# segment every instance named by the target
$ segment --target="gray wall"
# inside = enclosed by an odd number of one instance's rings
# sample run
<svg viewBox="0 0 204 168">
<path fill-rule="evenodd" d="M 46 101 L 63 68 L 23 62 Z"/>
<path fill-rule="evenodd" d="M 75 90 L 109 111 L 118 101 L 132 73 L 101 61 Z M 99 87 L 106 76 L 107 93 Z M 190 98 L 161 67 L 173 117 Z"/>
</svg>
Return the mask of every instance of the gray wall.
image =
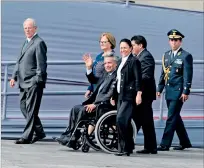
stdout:
<svg viewBox="0 0 204 168">
<path fill-rule="evenodd" d="M 46 41 L 48 48 L 48 60 L 81 60 L 83 53 L 90 52 L 95 57 L 100 51 L 98 42 L 100 33 L 108 31 L 112 33 L 116 36 L 117 44 L 116 53 L 119 53 L 118 42 L 123 38 L 130 38 L 137 33 L 145 36 L 148 42 L 148 48 L 152 53 L 156 60 L 160 60 L 164 52 L 169 49 L 168 40 L 166 34 L 170 29 L 175 28 L 179 30 L 186 36 L 183 42 L 183 48 L 192 53 L 195 60 L 199 60 L 203 59 L 203 34 L 203 13 L 189 12 L 175 10 L 156 8 L 145 7 L 133 5 L 127 8 L 122 4 L 91 2 L 2 2 L 2 60 L 16 60 L 21 46 L 24 40 L 22 23 L 28 16 L 36 19 L 39 28 L 38 30 L 41 37 Z M 52 82 L 49 80 L 46 90 L 85 90 L 87 86 L 76 86 L 68 84 L 57 84 L 61 78 L 67 81 L 82 81 L 87 82 L 84 74 L 85 70 L 84 66 L 48 66 L 48 77 L 53 78 Z M 64 110 L 69 109 L 75 104 L 79 103 L 84 100 L 82 96 L 62 96 L 50 97 L 44 96 L 42 104 L 41 110 L 48 110 L 40 114 L 51 116 L 50 111 L 53 111 L 52 116 L 59 116 L 59 112 L 55 111 L 59 109 Z M 203 116 L 203 95 L 197 94 L 192 96 L 184 106 L 182 116 Z M 203 88 L 204 83 L 203 74 L 203 65 L 196 65 L 194 68 L 193 88 Z M 7 100 L 9 101 L 8 110 L 18 109 L 18 97 L 11 97 Z M 155 116 L 158 116 L 159 102 L 158 100 L 154 102 L 154 108 Z M 155 75 L 157 82 L 160 74 L 161 66 L 157 66 Z M 17 112 L 8 114 L 19 116 Z M 9 68 L 10 75 L 13 68 Z M 67 117 L 67 112 L 62 114 Z M 8 91 L 17 91 L 17 89 L 10 90 Z M 52 83 L 54 80 L 55 84 Z"/>
</svg>

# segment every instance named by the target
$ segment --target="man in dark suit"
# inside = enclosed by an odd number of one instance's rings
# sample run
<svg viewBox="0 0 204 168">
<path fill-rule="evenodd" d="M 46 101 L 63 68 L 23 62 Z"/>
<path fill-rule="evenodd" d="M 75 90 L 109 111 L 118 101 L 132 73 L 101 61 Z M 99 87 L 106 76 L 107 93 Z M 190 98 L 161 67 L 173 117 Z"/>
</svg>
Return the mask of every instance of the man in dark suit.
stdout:
<svg viewBox="0 0 204 168">
<path fill-rule="evenodd" d="M 41 100 L 47 77 L 47 58 L 46 54 L 47 52 L 47 48 L 45 43 L 38 35 L 36 31 L 37 27 L 34 19 L 29 18 L 24 21 L 23 27 L 24 25 L 24 31 L 27 38 L 21 50 L 20 56 L 18 57 L 12 77 L 10 81 L 10 87 L 14 87 L 16 80 L 20 89 L 20 108 L 27 122 L 21 138 L 14 143 L 18 144 L 26 144 L 33 143 L 41 139 L 45 138 L 45 134 L 39 116 L 38 118 L 39 107 L 40 109 Z M 32 135 L 35 131 L 35 136 Z"/>
<path fill-rule="evenodd" d="M 84 59 L 87 69 L 87 73 L 86 75 L 88 79 L 91 84 L 96 84 L 96 88 L 92 95 L 85 101 L 80 105 L 77 105 L 72 108 L 71 111 L 69 119 L 69 123 L 67 128 L 65 132 L 60 136 L 60 138 L 53 137 L 53 139 L 57 141 L 58 143 L 62 145 L 66 145 L 70 140 L 71 136 L 73 132 L 80 120 L 84 119 L 88 119 L 89 117 L 93 117 L 97 120 L 102 114 L 115 108 L 110 103 L 111 98 L 113 94 L 114 85 L 116 82 L 116 72 L 115 70 L 117 66 L 117 57 L 112 55 L 109 55 L 104 57 L 104 63 L 105 71 L 102 77 L 99 78 L 95 77 L 92 71 L 92 66 L 93 62 L 90 56 L 85 56 Z M 80 132 L 77 130 L 73 136 L 70 143 L 69 142 L 69 147 L 71 147 L 75 145 L 75 143 L 80 136 Z"/>
<path fill-rule="evenodd" d="M 141 64 L 142 80 L 141 84 L 142 92 L 142 103 L 136 107 L 136 110 L 133 116 L 135 122 L 137 127 L 137 132 L 142 127 L 143 132 L 144 136 L 144 149 L 139 151 L 137 151 L 137 153 L 144 154 L 157 154 L 157 146 L 155 130 L 154 123 L 152 106 L 152 102 L 156 99 L 156 87 L 154 75 L 155 67 L 155 62 L 153 57 L 151 53 L 146 49 L 147 45 L 147 41 L 146 40 L 142 35 L 132 36 L 131 41 L 133 48 L 132 52 L 139 60 Z"/>
<path fill-rule="evenodd" d="M 165 87 L 166 91 L 166 99 L 168 110 L 168 117 L 166 123 L 166 125 L 160 146 L 159 145 L 158 150 L 163 151 L 168 151 L 171 146 L 174 134 L 175 130 L 177 134 L 180 141 L 180 146 L 174 148 L 174 150 L 182 150 L 186 148 L 190 148 L 192 146 L 182 120 L 180 113 L 183 104 L 188 98 L 189 93 L 190 95 L 190 90 L 192 81 L 193 73 L 193 58 L 191 54 L 181 48 L 182 40 L 185 37 L 182 33 L 175 29 L 172 29 L 167 33 L 171 50 L 167 51 L 164 55 L 162 59 L 162 70 L 158 86 L 157 93 L 158 98 Z"/>
</svg>

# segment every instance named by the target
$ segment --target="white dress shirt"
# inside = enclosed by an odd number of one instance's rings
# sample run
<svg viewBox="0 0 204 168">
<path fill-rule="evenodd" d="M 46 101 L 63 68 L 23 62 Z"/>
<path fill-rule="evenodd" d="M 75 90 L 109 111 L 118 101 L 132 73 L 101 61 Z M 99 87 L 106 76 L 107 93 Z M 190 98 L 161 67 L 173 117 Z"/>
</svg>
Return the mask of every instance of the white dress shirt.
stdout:
<svg viewBox="0 0 204 168">
<path fill-rule="evenodd" d="M 174 53 L 174 58 L 180 49 L 181 47 L 181 46 L 175 51 L 171 51 Z"/>
<path fill-rule="evenodd" d="M 121 77 L 121 71 L 129 56 L 129 55 L 125 57 L 122 57 L 122 60 L 118 68 L 117 73 L 117 82 L 118 80 L 117 85 L 117 92 L 120 93 L 120 89 Z"/>
<path fill-rule="evenodd" d="M 28 44 L 30 42 L 33 37 L 38 33 L 36 32 L 31 38 L 27 38 Z"/>
<path fill-rule="evenodd" d="M 87 75 L 91 74 L 92 70 L 93 69 L 86 69 Z"/>
</svg>

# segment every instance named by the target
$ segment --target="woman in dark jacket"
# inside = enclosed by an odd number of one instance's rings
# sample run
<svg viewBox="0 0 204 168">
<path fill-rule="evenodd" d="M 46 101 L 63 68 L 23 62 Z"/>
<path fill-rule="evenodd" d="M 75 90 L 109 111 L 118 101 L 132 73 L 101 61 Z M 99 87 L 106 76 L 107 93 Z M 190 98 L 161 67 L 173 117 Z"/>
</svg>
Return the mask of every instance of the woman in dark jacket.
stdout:
<svg viewBox="0 0 204 168">
<path fill-rule="evenodd" d="M 141 71 L 141 67 L 140 63 L 138 59 L 132 55 L 132 48 L 131 41 L 127 39 L 122 39 L 120 42 L 120 52 L 122 57 L 118 65 L 119 65 L 117 71 L 117 83 L 116 87 L 117 95 L 117 114 L 116 121 L 118 133 L 118 153 L 115 155 L 120 156 L 125 155 L 129 156 L 132 152 L 134 148 L 133 134 L 132 131 L 131 122 L 132 114 L 134 110 L 132 109 L 136 106 L 134 105 L 139 105 L 142 101 L 141 94 L 142 96 L 141 87 L 141 82 L 142 76 Z"/>
</svg>

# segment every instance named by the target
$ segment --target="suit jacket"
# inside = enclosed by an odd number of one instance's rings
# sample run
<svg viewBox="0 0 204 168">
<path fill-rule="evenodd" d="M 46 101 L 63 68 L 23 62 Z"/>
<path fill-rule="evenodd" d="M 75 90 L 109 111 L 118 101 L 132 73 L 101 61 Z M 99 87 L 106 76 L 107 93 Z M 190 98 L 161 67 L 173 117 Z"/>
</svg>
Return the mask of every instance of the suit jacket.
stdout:
<svg viewBox="0 0 204 168">
<path fill-rule="evenodd" d="M 156 87 L 154 74 L 155 70 L 155 61 L 151 53 L 146 49 L 144 49 L 137 57 L 139 60 L 141 64 L 142 80 L 141 86 L 142 92 L 142 99 L 145 100 L 156 100 Z"/>
<path fill-rule="evenodd" d="M 121 77 L 120 90 L 120 94 L 117 93 L 117 84 L 115 87 L 114 93 L 114 99 L 125 100 L 131 101 L 136 99 L 135 98 L 137 93 L 137 91 L 141 91 L 141 84 L 142 78 L 141 69 L 141 65 L 139 60 L 131 54 L 130 54 L 126 62 L 121 70 Z M 118 64 L 118 68 L 120 64 L 122 60 L 122 59 L 121 59 Z M 118 95 L 118 97 L 115 96 L 116 95 Z"/>
<path fill-rule="evenodd" d="M 110 104 L 110 100 L 113 95 L 113 91 L 115 86 L 116 80 L 116 71 L 115 71 L 110 75 L 109 73 L 105 72 L 104 73 L 102 76 L 103 77 L 98 78 L 94 76 L 93 72 L 88 75 L 86 75 L 88 79 L 91 84 L 96 84 L 96 88 L 92 95 L 91 95 L 89 99 L 82 103 L 82 105 L 92 104 L 92 103 L 96 105 L 101 104 Z M 100 93 L 99 90 L 99 89 L 101 85 L 104 86 L 100 89 Z"/>
<path fill-rule="evenodd" d="M 190 94 L 190 90 L 192 81 L 193 73 L 193 58 L 191 54 L 181 48 L 180 48 L 176 55 L 172 60 L 171 57 L 172 52 L 171 50 L 166 52 L 164 55 L 164 61 L 165 67 L 168 67 L 169 69 L 168 77 L 167 79 L 167 83 L 165 83 L 164 76 L 165 75 L 164 72 L 163 67 L 162 70 L 157 91 L 161 93 L 165 86 L 166 91 L 166 95 L 165 96 L 167 100 L 178 100 L 180 97 L 182 93 L 187 95 Z"/>
<path fill-rule="evenodd" d="M 34 84 L 38 84 L 42 86 L 43 87 L 45 87 L 45 85 L 47 77 L 47 71 L 46 73 L 47 67 L 47 54 L 46 56 L 47 51 L 47 47 L 44 41 L 36 34 L 30 41 L 27 45 L 25 49 L 22 47 L 20 55 L 17 60 L 12 77 L 15 81 L 18 81 L 19 87 L 22 88 L 28 88 L 34 85 Z"/>
</svg>

